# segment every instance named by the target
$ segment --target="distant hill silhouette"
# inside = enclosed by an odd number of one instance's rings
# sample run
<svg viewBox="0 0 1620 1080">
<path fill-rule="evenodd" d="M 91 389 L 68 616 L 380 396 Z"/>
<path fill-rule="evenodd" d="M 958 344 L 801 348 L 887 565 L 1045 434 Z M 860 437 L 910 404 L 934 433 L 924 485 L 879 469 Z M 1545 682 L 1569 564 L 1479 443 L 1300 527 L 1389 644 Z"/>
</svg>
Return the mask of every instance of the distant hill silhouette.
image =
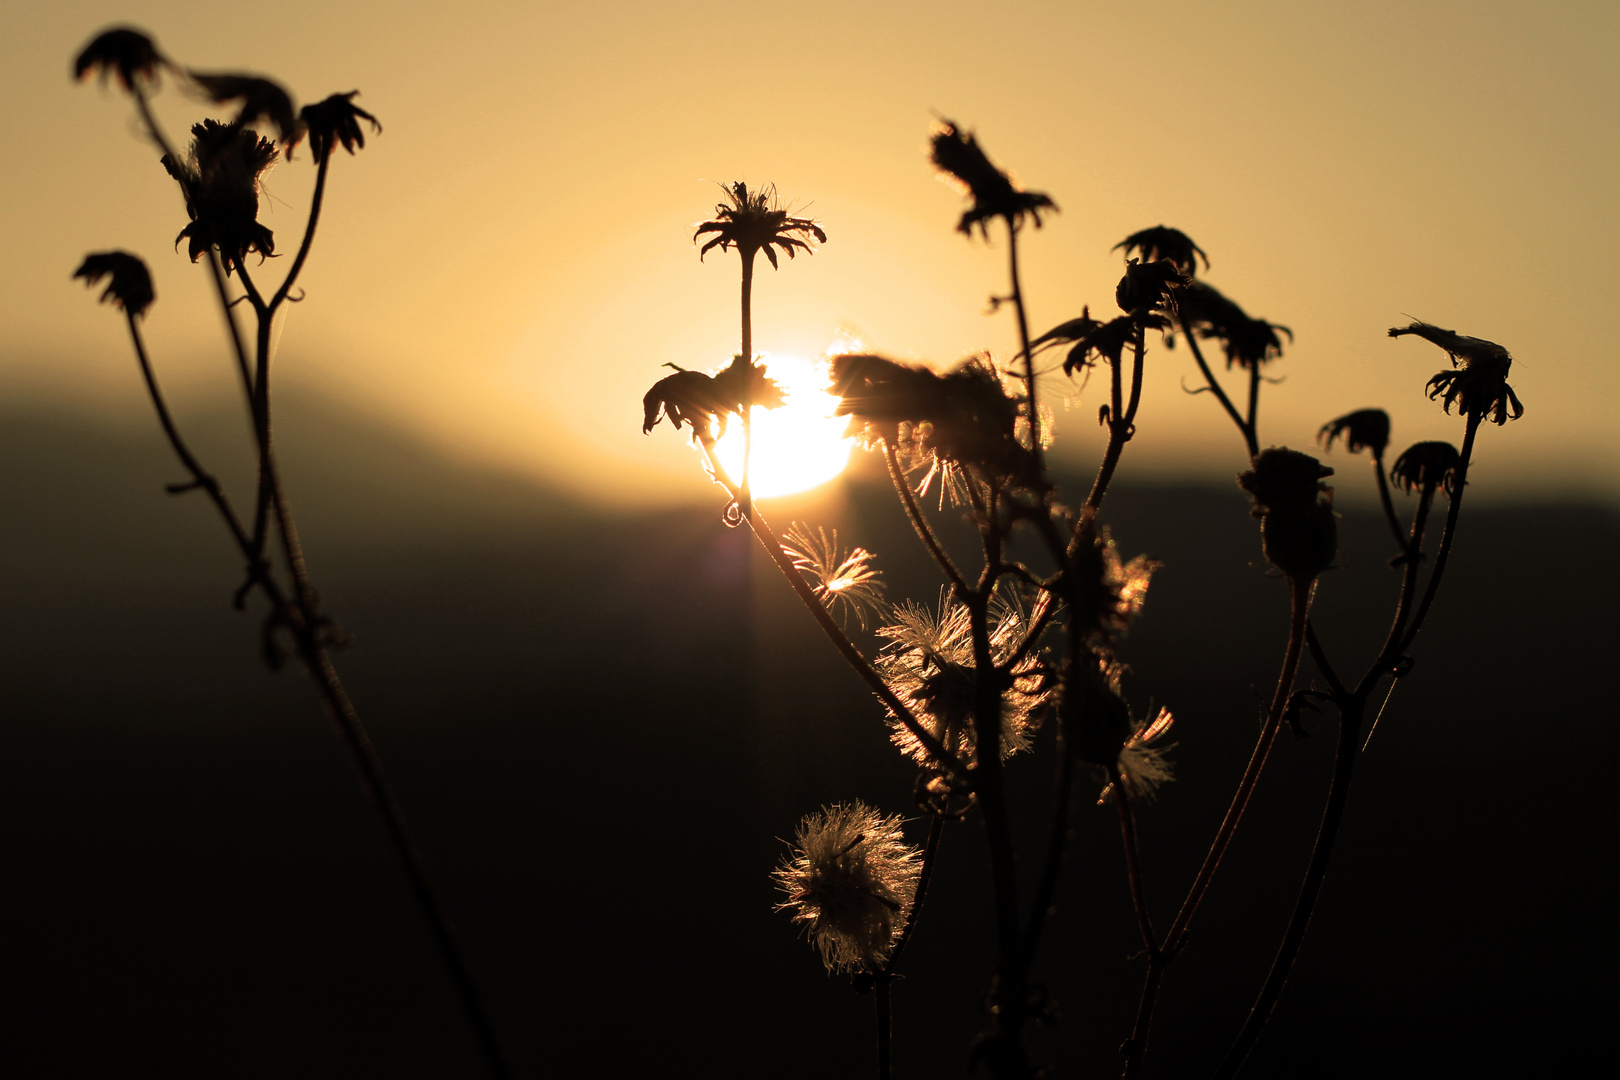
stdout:
<svg viewBox="0 0 1620 1080">
<path fill-rule="evenodd" d="M 779 913 L 768 874 L 802 813 L 850 796 L 909 813 L 912 774 L 887 746 L 879 709 L 831 651 L 745 535 L 722 527 L 717 504 L 652 514 L 601 511 L 532 483 L 450 463 L 398 431 L 358 425 L 309 401 L 289 409 L 278 439 L 317 585 L 355 644 L 338 661 L 394 779 L 522 1074 L 595 1059 L 597 1075 L 862 1075 L 869 1067 L 870 1002 L 829 977 Z M 475 1075 L 475 1051 L 373 814 L 301 676 L 268 673 L 257 660 L 256 617 L 229 607 L 239 568 L 202 501 L 161 492 L 178 475 L 160 442 L 40 412 L 0 414 L 0 701 L 0 866 L 4 867 L 5 1062 L 11 1075 L 108 1076 L 145 1066 L 172 1076 Z M 1612 1011 L 1616 710 L 1611 695 L 1620 522 L 1604 507 L 1552 504 L 1470 510 L 1440 603 L 1360 767 L 1338 855 L 1293 980 L 1246 1077 L 1547 1074 L 1596 1058 Z M 1177 779 L 1141 817 L 1147 892 L 1162 920 L 1180 899 L 1242 766 L 1286 636 L 1286 588 L 1262 573 L 1257 530 L 1236 487 L 1160 486 L 1110 494 L 1106 517 L 1125 554 L 1147 551 L 1165 562 L 1126 648 L 1133 699 L 1174 709 Z M 1282 738 L 1234 852 L 1166 985 L 1149 1075 L 1200 1075 L 1223 1053 L 1269 963 L 1317 824 L 1333 747 L 1327 719 L 1309 739 Z M 1035 974 L 1061 1003 L 1063 1022 L 1035 1039 L 1067 1076 L 1115 1075 L 1141 977 L 1113 817 L 1083 808 L 1051 938 Z M 947 832 L 936 886 L 895 998 L 898 1075 L 960 1076 L 991 949 L 982 837 L 973 819 Z M 1330 649 L 1352 667 L 1375 650 L 1395 589 L 1377 519 L 1347 512 L 1342 567 L 1323 578 L 1316 615 Z M 875 550 L 895 597 L 938 591 L 886 489 L 848 480 L 839 536 Z M 1038 792 L 1017 809 L 1038 836 L 1052 757 L 1046 742 L 1010 772 Z M 201 447 L 246 446 L 239 415 L 193 418 Z"/>
</svg>

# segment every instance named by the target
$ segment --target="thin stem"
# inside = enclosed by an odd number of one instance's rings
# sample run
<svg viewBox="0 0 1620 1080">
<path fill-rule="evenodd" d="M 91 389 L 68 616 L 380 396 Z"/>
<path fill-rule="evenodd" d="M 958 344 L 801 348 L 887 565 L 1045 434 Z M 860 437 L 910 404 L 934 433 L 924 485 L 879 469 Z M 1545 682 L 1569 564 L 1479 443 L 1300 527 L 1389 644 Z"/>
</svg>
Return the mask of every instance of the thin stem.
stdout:
<svg viewBox="0 0 1620 1080">
<path fill-rule="evenodd" d="M 1256 436 L 1243 417 L 1235 407 L 1204 358 L 1188 320 L 1183 314 L 1179 319 L 1184 338 L 1209 388 L 1242 434 L 1251 459 L 1258 456 L 1259 450 Z"/>
<path fill-rule="evenodd" d="M 1121 1047 L 1121 1052 L 1126 1058 L 1123 1080 L 1132 1080 L 1139 1075 L 1148 1046 L 1152 1020 L 1165 969 L 1172 957 L 1166 950 L 1151 950 L 1148 955 L 1149 965 L 1131 1036 Z"/>
<path fill-rule="evenodd" d="M 1467 419 L 1464 441 L 1454 473 L 1446 522 L 1431 574 L 1423 598 L 1401 643 L 1400 653 L 1406 653 L 1419 632 L 1436 595 L 1445 570 L 1454 538 L 1462 500 L 1465 491 L 1469 466 L 1478 428 L 1483 418 L 1482 413 L 1472 413 Z"/>
<path fill-rule="evenodd" d="M 308 219 L 302 240 L 294 261 L 285 279 L 267 305 L 268 312 L 272 315 L 287 298 L 306 261 L 311 248 L 321 210 L 331 154 L 329 147 L 318 162 L 316 180 Z"/>
<path fill-rule="evenodd" d="M 752 374 L 753 362 L 751 308 L 751 299 L 756 249 L 739 247 L 742 264 L 741 291 L 741 352 L 739 360 L 744 369 L 741 409 L 744 432 L 744 452 L 738 503 L 745 517 L 752 515 L 752 505 L 750 481 L 752 438 Z"/>
<path fill-rule="evenodd" d="M 1386 520 L 1389 525 L 1398 548 L 1410 558 L 1413 554 L 1409 549 L 1408 540 L 1393 504 L 1388 485 L 1382 449 L 1374 448 L 1372 452 L 1372 462 L 1381 504 Z"/>
<path fill-rule="evenodd" d="M 254 396 L 254 380 L 246 346 L 234 316 L 233 304 L 229 296 L 227 280 L 217 252 L 211 247 L 206 256 L 229 333 L 233 350 L 244 386 L 244 391 L 251 406 Z"/>
<path fill-rule="evenodd" d="M 1043 449 L 1041 445 L 1042 434 L 1037 406 L 1036 374 L 1028 329 L 1026 308 L 1021 285 L 1017 242 L 1020 229 L 1015 219 L 1010 217 L 1005 219 L 1009 238 L 1009 271 L 1011 287 L 1011 299 L 1014 304 L 1021 354 L 1025 362 L 1024 379 L 1026 387 L 1034 475 L 1044 478 Z"/>
<path fill-rule="evenodd" d="M 970 588 L 938 541 L 915 500 L 914 494 L 899 462 L 897 452 L 888 439 L 884 439 L 884 450 L 890 476 L 904 508 L 918 536 L 955 588 L 959 597 L 967 597 Z"/>
<path fill-rule="evenodd" d="M 900 936 L 884 967 L 884 974 L 892 974 L 912 937 L 924 905 L 947 815 L 943 810 L 932 815 L 929 833 L 925 843 L 921 868 L 913 900 Z"/>
<path fill-rule="evenodd" d="M 137 82 L 129 88 L 135 100 L 137 109 L 149 134 L 166 156 L 178 163 L 179 158 L 164 135 L 152 112 L 143 87 Z"/>
<path fill-rule="evenodd" d="M 1306 635 L 1305 628 L 1315 581 L 1291 577 L 1289 581 L 1291 607 L 1290 634 L 1281 671 L 1265 724 L 1232 802 L 1190 891 L 1164 940 L 1164 950 L 1172 954 L 1180 947 L 1192 918 L 1196 913 L 1229 845 L 1256 786 L 1281 723 L 1296 675 Z"/>
<path fill-rule="evenodd" d="M 935 767 L 972 787 L 970 775 L 964 763 L 927 730 L 898 698 L 849 640 L 784 550 L 778 538 L 760 514 L 754 512 L 747 517 L 748 524 L 767 553 L 832 643 L 891 712 L 928 753 Z M 704 439 L 701 444 L 714 477 L 734 499 L 740 498 L 740 490 L 730 479 L 714 453 L 713 439 Z"/>
<path fill-rule="evenodd" d="M 1112 411 L 1109 422 L 1110 435 L 1103 461 L 1085 504 L 1085 510 L 1093 515 L 1099 509 L 1121 457 L 1124 446 L 1134 435 L 1134 418 L 1140 403 L 1145 351 L 1145 329 L 1138 325 L 1133 351 L 1133 365 L 1129 403 L 1122 408 L 1122 374 L 1117 363 L 1112 365 Z"/>
<path fill-rule="evenodd" d="M 876 975 L 873 988 L 876 1014 L 877 1072 L 879 1080 L 892 1080 L 892 1046 L 893 1034 L 891 988 L 892 977 L 886 971 Z"/>
<path fill-rule="evenodd" d="M 1045 863 L 1035 891 L 1028 924 L 1024 936 L 1024 954 L 1030 957 L 1034 956 L 1047 919 L 1053 907 L 1067 843 L 1072 809 L 1075 768 L 1075 756 L 1060 744 L 1059 751 L 1061 756 L 1053 806 Z"/>
<path fill-rule="evenodd" d="M 1357 743 L 1364 715 L 1365 699 L 1340 700 L 1341 718 L 1333 776 L 1320 828 L 1298 898 L 1276 958 L 1244 1025 L 1216 1074 L 1217 1080 L 1229 1080 L 1237 1075 L 1261 1034 L 1280 996 L 1302 943 L 1322 885 L 1346 804 L 1357 754 Z"/>
<path fill-rule="evenodd" d="M 1316 666 L 1326 680 L 1335 695 L 1344 695 L 1346 692 L 1344 687 L 1315 632 L 1313 623 L 1308 619 L 1306 629 L 1306 641 Z"/>
<path fill-rule="evenodd" d="M 1150 956 L 1158 951 L 1158 943 L 1153 929 L 1140 871 L 1134 817 L 1124 779 L 1116 765 L 1109 769 L 1113 790 L 1113 796 L 1117 803 L 1130 892 L 1144 948 Z"/>
<path fill-rule="evenodd" d="M 1251 458 L 1258 453 L 1258 430 L 1257 419 L 1260 387 L 1262 379 L 1260 365 L 1257 360 L 1249 370 L 1248 414 L 1246 428 L 1252 449 Z"/>
</svg>

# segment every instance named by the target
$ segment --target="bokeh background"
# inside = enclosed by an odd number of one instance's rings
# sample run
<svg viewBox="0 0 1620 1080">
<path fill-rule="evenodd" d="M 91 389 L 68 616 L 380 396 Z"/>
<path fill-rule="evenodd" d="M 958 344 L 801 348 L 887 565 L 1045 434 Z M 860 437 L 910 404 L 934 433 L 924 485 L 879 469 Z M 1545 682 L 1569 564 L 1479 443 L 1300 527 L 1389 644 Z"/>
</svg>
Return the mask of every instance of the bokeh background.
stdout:
<svg viewBox="0 0 1620 1080">
<path fill-rule="evenodd" d="M 1004 287 L 1004 250 L 951 232 L 962 203 L 923 152 L 934 114 L 975 129 L 993 158 L 1063 207 L 1025 247 L 1034 328 L 1110 305 L 1120 237 L 1160 221 L 1189 231 L 1212 256 L 1211 283 L 1298 334 L 1263 405 L 1264 440 L 1303 447 L 1326 418 L 1369 404 L 1390 409 L 1397 442 L 1456 437 L 1459 424 L 1421 396 L 1440 353 L 1383 331 L 1412 315 L 1508 345 L 1525 418 L 1483 435 L 1453 578 L 1362 767 L 1329 893 L 1254 1074 L 1279 1076 L 1584 1068 L 1614 1007 L 1609 916 L 1616 728 L 1602 672 L 1612 666 L 1617 455 L 1608 310 L 1615 284 L 1619 12 L 1611 5 L 1174 3 L 746 7 L 716 4 L 8 4 L 0 58 L 14 141 L 0 176 L 0 583 L 0 819 L 6 876 L 4 1044 L 20 1075 L 105 1075 L 135 1063 L 179 1075 L 475 1075 L 477 1061 L 376 824 L 301 677 L 258 665 L 255 616 L 230 610 L 236 565 L 205 506 L 161 494 L 173 478 L 118 318 L 67 278 L 86 250 L 130 248 L 153 265 L 159 300 L 146 325 L 167 389 L 194 439 L 229 482 L 248 482 L 247 433 L 202 271 L 170 252 L 184 213 L 120 94 L 69 81 L 68 60 L 95 30 L 129 21 L 192 66 L 269 73 L 307 100 L 358 87 L 386 131 L 335 166 L 320 238 L 277 352 L 279 439 L 317 582 L 356 645 L 340 662 L 396 780 L 522 1071 L 823 1075 L 865 1066 L 870 1004 L 827 976 L 777 913 L 767 874 L 800 815 L 835 798 L 907 808 L 911 776 L 886 748 L 877 713 L 742 536 L 719 526 L 718 501 L 678 436 L 640 437 L 640 397 L 665 362 L 707 367 L 735 349 L 735 267 L 696 259 L 690 233 L 731 179 L 771 183 L 830 233 L 822 251 L 762 277 L 755 294 L 760 347 L 807 357 L 847 341 L 935 363 L 1012 345 L 1012 325 L 985 302 Z M 1138 695 L 1175 708 L 1182 777 L 1143 821 L 1151 888 L 1167 908 L 1185 886 L 1240 765 L 1282 641 L 1283 590 L 1265 577 L 1234 475 L 1241 447 L 1178 352 L 1155 354 L 1145 407 L 1109 510 L 1121 546 L 1167 562 L 1129 647 Z M 1167 1077 L 1209 1068 L 1263 972 L 1313 831 L 1332 746 L 1327 728 L 1281 747 L 1252 823 L 1168 987 L 1154 1069 Z M 1085 810 L 1044 973 L 1066 1016 L 1042 1046 L 1073 1075 L 1111 1073 L 1140 976 L 1113 831 Z M 948 837 L 938 893 L 898 1003 L 901 1075 L 960 1074 L 988 959 L 979 837 L 970 824 Z M 1337 454 L 1346 564 L 1323 585 L 1322 619 L 1348 656 L 1372 651 L 1390 584 L 1363 463 Z M 878 552 L 897 596 L 935 590 L 869 466 L 766 512 L 827 523 Z M 303 154 L 271 173 L 265 218 L 291 248 L 314 174 Z M 1079 483 L 1095 453 L 1094 397 L 1079 393 L 1056 420 L 1060 467 Z M 176 131 L 201 109 L 171 87 L 159 111 Z M 1038 754 L 1022 766 L 1038 789 L 1051 764 Z"/>
</svg>

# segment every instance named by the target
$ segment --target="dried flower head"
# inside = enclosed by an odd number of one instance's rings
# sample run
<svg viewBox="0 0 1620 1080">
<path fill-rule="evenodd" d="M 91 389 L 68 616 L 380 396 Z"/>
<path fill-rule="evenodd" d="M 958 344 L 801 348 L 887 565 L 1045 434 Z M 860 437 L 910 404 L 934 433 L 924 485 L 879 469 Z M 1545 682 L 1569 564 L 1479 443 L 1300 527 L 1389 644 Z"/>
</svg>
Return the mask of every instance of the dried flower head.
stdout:
<svg viewBox="0 0 1620 1080">
<path fill-rule="evenodd" d="M 1177 744 L 1153 745 L 1173 726 L 1173 717 L 1169 710 L 1161 708 L 1152 721 L 1132 720 L 1132 735 L 1127 739 L 1118 755 L 1117 768 L 1129 798 L 1138 801 L 1151 801 L 1161 785 L 1174 779 L 1173 768 L 1163 755 Z M 1107 801 L 1114 787 L 1111 782 L 1100 792 L 1099 805 Z"/>
<path fill-rule="evenodd" d="M 1052 345 L 1074 343 L 1063 364 L 1064 373 L 1071 376 L 1076 368 L 1088 368 L 1100 360 L 1112 365 L 1119 363 L 1125 348 L 1135 341 L 1140 326 L 1147 325 L 1162 328 L 1167 325 L 1160 317 L 1150 315 L 1151 322 L 1125 315 L 1105 322 L 1089 317 L 1089 307 L 1084 307 L 1082 316 L 1067 321 L 1039 336 L 1031 345 L 1037 351 Z"/>
<path fill-rule="evenodd" d="M 151 84 L 156 82 L 160 68 L 169 64 L 150 37 L 143 32 L 127 27 L 118 27 L 104 31 L 91 40 L 75 59 L 73 70 L 75 79 L 82 80 L 95 71 L 103 84 L 114 75 L 125 91 L 133 91 L 138 84 Z"/>
<path fill-rule="evenodd" d="M 790 912 L 795 923 L 802 925 L 829 971 L 876 970 L 888 956 L 903 929 L 921 871 L 921 851 L 905 842 L 899 816 L 886 816 L 858 801 L 847 804 L 837 804 L 805 817 L 796 830 L 794 853 L 783 860 L 771 876 L 788 897 L 774 910 Z"/>
<path fill-rule="evenodd" d="M 1331 450 L 1334 442 L 1342 437 L 1348 452 L 1355 453 L 1370 448 L 1375 458 L 1381 458 L 1388 445 L 1391 425 L 1389 415 L 1383 409 L 1365 409 L 1346 414 L 1331 421 L 1320 429 L 1318 439 L 1325 450 Z"/>
<path fill-rule="evenodd" d="M 206 120 L 192 127 L 193 139 L 187 161 L 179 162 L 165 154 L 163 164 L 182 189 L 191 222 L 175 240 L 190 238 L 189 253 L 193 263 L 211 247 L 217 248 L 228 272 L 252 250 L 263 257 L 274 253 L 273 233 L 257 221 L 262 174 L 275 162 L 278 152 L 274 143 L 243 126 Z"/>
<path fill-rule="evenodd" d="M 710 250 L 718 246 L 723 252 L 735 247 L 743 257 L 745 265 L 751 264 L 753 255 L 762 250 L 774 268 L 779 268 L 776 247 L 793 259 L 798 249 L 813 253 L 812 241 L 826 243 L 826 233 L 813 219 L 790 216 L 790 212 L 779 204 L 774 185 L 750 191 L 744 181 L 723 187 L 730 202 L 717 204 L 714 219 L 698 224 L 693 239 L 694 244 L 707 235 L 712 237 L 700 248 L 700 260 Z"/>
<path fill-rule="evenodd" d="M 846 553 L 839 547 L 836 529 L 830 533 L 819 526 L 813 534 L 808 526 L 794 521 L 784 535 L 784 550 L 800 570 L 812 578 L 815 594 L 830 611 L 841 610 L 845 613 L 853 613 L 862 629 L 866 628 L 868 615 L 875 617 L 882 613 L 883 589 L 880 572 L 871 567 L 874 556 L 864 548 L 856 547 Z"/>
<path fill-rule="evenodd" d="M 1201 280 L 1191 280 L 1175 297 L 1178 313 L 1201 338 L 1220 341 L 1226 355 L 1228 369 L 1234 365 L 1250 370 L 1282 355 L 1283 347 L 1280 332 L 1292 343 L 1293 335 L 1288 327 L 1251 317 L 1238 305 Z"/>
<path fill-rule="evenodd" d="M 206 100 L 214 104 L 225 104 L 236 101 L 241 103 L 233 124 L 249 127 L 262 119 L 268 120 L 276 129 L 281 143 L 290 146 L 301 136 L 300 124 L 290 96 L 278 83 L 266 78 L 237 73 L 208 74 L 191 71 L 187 74 Z"/>
<path fill-rule="evenodd" d="M 1175 291 L 1190 281 L 1172 263 L 1165 260 L 1149 263 L 1133 259 L 1128 262 L 1125 273 L 1116 287 L 1116 302 L 1121 310 L 1139 320 L 1159 321 L 1154 312 L 1172 309 Z"/>
<path fill-rule="evenodd" d="M 1073 593 L 1075 610 L 1071 615 L 1073 625 L 1095 651 L 1107 654 L 1113 636 L 1123 633 L 1141 611 L 1153 573 L 1163 564 L 1145 555 L 1138 555 L 1127 562 L 1120 557 L 1117 546 L 1105 528 L 1092 533 L 1087 527 L 1075 545 L 1074 566 L 1068 583 Z"/>
<path fill-rule="evenodd" d="M 1123 251 L 1128 260 L 1134 251 L 1146 264 L 1162 260 L 1170 261 L 1183 276 L 1192 277 L 1196 275 L 1198 259 L 1202 258 L 1206 271 L 1209 267 L 1209 261 L 1204 251 L 1182 231 L 1161 224 L 1132 234 L 1115 246 L 1112 251 Z"/>
<path fill-rule="evenodd" d="M 139 257 L 123 250 L 89 254 L 72 276 L 76 279 L 83 279 L 88 287 L 93 287 L 106 277 L 109 283 L 101 296 L 101 302 L 112 302 L 133 318 L 142 316 L 155 299 L 155 293 L 147 267 Z"/>
<path fill-rule="evenodd" d="M 1427 441 L 1414 444 L 1397 457 L 1390 471 L 1390 481 L 1409 495 L 1416 488 L 1430 494 L 1442 485 L 1448 496 L 1452 495 L 1456 469 L 1460 463 L 1460 454 L 1452 444 L 1442 441 Z"/>
<path fill-rule="evenodd" d="M 1499 426 L 1522 416 L 1525 409 L 1506 379 L 1513 360 L 1506 348 L 1487 340 L 1465 336 L 1419 321 L 1415 321 L 1405 327 L 1389 328 L 1389 336 L 1417 335 L 1442 348 L 1458 370 L 1439 372 L 1429 382 L 1427 387 L 1430 400 L 1443 396 L 1444 409 L 1448 413 L 1455 402 L 1463 415 L 1490 419 Z"/>
<path fill-rule="evenodd" d="M 381 134 L 382 126 L 374 116 L 352 103 L 359 90 L 331 95 L 317 103 L 304 106 L 299 112 L 300 126 L 307 134 L 317 163 L 325 159 L 338 144 L 352 155 L 358 147 L 363 149 L 366 141 L 359 121 L 364 120 L 369 124 L 374 134 Z"/>
<path fill-rule="evenodd" d="M 997 674 L 975 670 L 971 615 L 965 604 L 942 593 L 936 609 L 909 600 L 892 611 L 897 622 L 876 632 L 890 641 L 874 660 L 874 667 L 919 722 L 953 754 L 969 757 L 976 752 L 975 709 L 980 677 L 1001 679 Z M 1040 658 L 1032 650 L 1020 659 L 1000 689 L 1001 712 L 1000 753 L 1003 758 L 1028 748 L 1051 695 L 1042 675 Z M 997 595 L 990 635 L 992 661 L 999 666 L 1011 659 L 1029 623 L 1023 609 Z M 924 746 L 890 713 L 891 738 L 901 750 L 925 765 L 933 760 Z"/>
<path fill-rule="evenodd" d="M 1261 520 L 1263 549 L 1268 560 L 1289 577 L 1302 580 L 1314 578 L 1329 566 L 1336 554 L 1336 521 L 1331 502 L 1332 489 L 1320 481 L 1334 472 L 1309 455 L 1283 448 L 1269 448 L 1253 459 L 1252 468 L 1238 478 L 1239 485 L 1254 498 L 1251 515 Z"/>
<path fill-rule="evenodd" d="M 1037 228 L 1041 226 L 1041 210 L 1058 210 L 1055 203 L 1043 193 L 1019 189 L 1006 174 L 992 164 L 979 146 L 974 135 L 963 131 L 949 120 L 943 120 L 931 140 L 931 159 L 934 165 L 959 182 L 973 200 L 973 206 L 963 213 L 956 230 L 970 237 L 975 225 L 988 239 L 988 220 L 999 217 L 1006 221 L 1010 229 L 1017 229 L 1026 217 L 1032 218 Z"/>
<path fill-rule="evenodd" d="M 784 398 L 780 387 L 760 364 L 744 364 L 740 355 L 729 365 L 714 375 L 677 368 L 676 373 L 657 381 L 644 397 L 644 435 L 665 417 L 678 430 L 684 425 L 689 427 L 694 442 L 707 442 L 725 434 L 727 414 L 740 415 L 745 397 L 755 406 L 775 408 L 783 404 Z"/>
</svg>

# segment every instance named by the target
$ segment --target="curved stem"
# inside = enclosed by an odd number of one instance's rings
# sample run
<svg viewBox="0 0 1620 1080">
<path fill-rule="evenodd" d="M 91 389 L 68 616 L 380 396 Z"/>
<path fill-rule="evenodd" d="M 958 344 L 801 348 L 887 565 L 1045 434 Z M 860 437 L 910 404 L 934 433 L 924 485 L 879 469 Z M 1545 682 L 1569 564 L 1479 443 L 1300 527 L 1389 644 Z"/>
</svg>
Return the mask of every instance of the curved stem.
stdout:
<svg viewBox="0 0 1620 1080">
<path fill-rule="evenodd" d="M 1446 522 L 1431 574 L 1422 600 L 1402 640 L 1399 652 L 1404 653 L 1409 649 L 1421 628 L 1436 595 L 1445 570 L 1454 538 L 1462 500 L 1466 487 L 1467 475 L 1477 432 L 1484 415 L 1475 413 L 1468 417 L 1463 444 L 1454 473 Z"/>
<path fill-rule="evenodd" d="M 916 502 L 908 481 L 899 462 L 897 452 L 887 439 L 883 439 L 884 449 L 890 476 L 904 508 L 918 536 L 957 591 L 958 597 L 966 597 L 970 591 L 967 583 L 936 539 L 927 521 Z"/>
<path fill-rule="evenodd" d="M 1383 451 L 1375 448 L 1372 453 L 1372 461 L 1381 505 L 1386 520 L 1390 527 L 1397 546 L 1401 551 L 1410 557 L 1414 554 L 1409 550 L 1409 543 L 1394 507 L 1388 485 L 1384 464 Z"/>
<path fill-rule="evenodd" d="M 1005 218 L 1009 237 L 1009 268 L 1011 296 L 1015 309 L 1021 354 L 1025 362 L 1024 378 L 1026 390 L 1034 473 L 1044 483 L 1045 478 L 1039 414 L 1037 407 L 1036 375 L 1028 328 L 1025 302 L 1021 287 L 1017 241 L 1019 228 L 1014 218 Z"/>
<path fill-rule="evenodd" d="M 1118 808 L 1128 881 L 1139 930 L 1147 954 L 1151 956 L 1158 951 L 1158 943 L 1153 929 L 1140 872 L 1137 841 L 1133 813 L 1125 783 L 1117 765 L 1109 769 L 1113 792 Z"/>
<path fill-rule="evenodd" d="M 1183 334 L 1197 365 L 1204 377 L 1209 388 L 1242 434 L 1251 459 L 1258 456 L 1259 448 L 1255 434 L 1235 407 L 1204 358 L 1189 322 L 1184 315 L 1178 318 Z"/>
<path fill-rule="evenodd" d="M 1133 352 L 1134 356 L 1129 403 L 1122 407 L 1122 376 L 1117 363 L 1113 365 L 1112 394 L 1112 412 L 1109 423 L 1110 435 L 1103 461 L 1085 504 L 1085 510 L 1094 515 L 1101 504 L 1121 457 L 1124 446 L 1134 435 L 1134 419 L 1140 402 L 1145 351 L 1145 329 L 1138 326 Z"/>
<path fill-rule="evenodd" d="M 164 135 L 151 110 L 144 88 L 137 82 L 129 88 L 135 100 L 137 109 L 149 134 L 165 155 L 178 163 L 180 159 Z"/>
<path fill-rule="evenodd" d="M 1216 1073 L 1217 1080 L 1229 1080 L 1237 1075 L 1264 1029 L 1286 982 L 1303 940 L 1323 882 L 1346 804 L 1357 754 L 1357 743 L 1364 716 L 1365 698 L 1358 698 L 1340 702 L 1341 718 L 1333 776 L 1322 821 L 1300 892 L 1278 953 L 1259 994 L 1241 1031 Z"/>
<path fill-rule="evenodd" d="M 246 396 L 251 405 L 254 395 L 254 380 L 246 346 L 235 318 L 225 275 L 216 251 L 211 248 L 207 254 L 208 263 L 220 305 L 229 333 L 234 354 L 243 383 Z"/>
<path fill-rule="evenodd" d="M 272 315 L 287 298 L 306 261 L 312 245 L 321 210 L 331 154 L 329 147 L 318 162 L 316 180 L 308 219 L 302 240 L 294 261 L 285 279 L 267 305 L 268 312 Z"/>
</svg>

